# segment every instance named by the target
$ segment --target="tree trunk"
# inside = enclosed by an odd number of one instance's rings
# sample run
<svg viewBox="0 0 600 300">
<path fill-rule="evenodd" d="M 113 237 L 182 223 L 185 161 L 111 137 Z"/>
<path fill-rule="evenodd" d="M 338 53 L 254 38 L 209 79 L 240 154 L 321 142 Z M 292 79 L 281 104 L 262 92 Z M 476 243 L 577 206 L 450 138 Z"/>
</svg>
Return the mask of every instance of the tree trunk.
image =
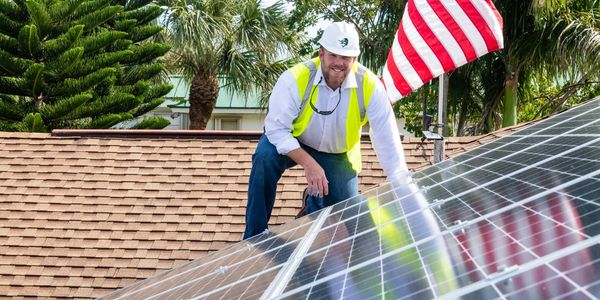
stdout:
<svg viewBox="0 0 600 300">
<path fill-rule="evenodd" d="M 465 128 L 464 128 L 466 120 L 468 104 L 466 99 L 463 99 L 460 104 L 459 120 L 458 121 L 457 130 L 455 135 L 458 136 L 464 136 L 465 132 Z"/>
<path fill-rule="evenodd" d="M 517 79 L 515 75 L 511 74 L 509 78 L 505 81 L 504 90 L 503 114 L 502 119 L 502 127 L 507 127 L 512 126 L 517 124 Z"/>
<path fill-rule="evenodd" d="M 217 101 L 219 89 L 218 80 L 216 76 L 212 75 L 204 75 L 196 74 L 192 79 L 190 87 L 189 101 L 190 105 L 189 112 L 189 119 L 190 129 L 197 130 L 204 130 L 206 127 Z"/>
</svg>

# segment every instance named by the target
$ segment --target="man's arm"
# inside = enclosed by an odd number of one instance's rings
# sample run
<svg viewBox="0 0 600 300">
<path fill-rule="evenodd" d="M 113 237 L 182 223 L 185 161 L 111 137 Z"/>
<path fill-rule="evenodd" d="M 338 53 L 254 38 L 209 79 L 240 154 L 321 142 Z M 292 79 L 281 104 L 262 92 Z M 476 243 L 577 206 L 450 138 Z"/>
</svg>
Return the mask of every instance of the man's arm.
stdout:
<svg viewBox="0 0 600 300">
<path fill-rule="evenodd" d="M 409 173 L 407 167 L 396 121 L 392 108 L 382 84 L 378 81 L 367 108 L 367 114 L 370 125 L 370 134 L 375 151 L 387 177 L 389 182 L 403 182 L 408 180 Z"/>
<path fill-rule="evenodd" d="M 284 155 L 291 151 L 300 147 L 299 142 L 292 136 L 293 122 L 297 117 L 300 111 L 300 101 L 298 91 L 295 80 L 290 72 L 286 71 L 280 77 L 273 88 L 269 100 L 269 108 L 265 120 L 265 134 L 270 142 L 277 148 L 277 152 Z"/>
<path fill-rule="evenodd" d="M 309 194 L 323 196 L 328 194 L 328 183 L 323 169 L 308 153 L 301 148 L 299 142 L 292 136 L 293 122 L 300 112 L 300 102 L 298 90 L 294 79 L 290 72 L 285 72 L 279 79 L 274 87 L 269 100 L 269 111 L 265 120 L 265 133 L 269 141 L 276 147 L 279 154 L 286 155 L 304 168 L 306 178 L 309 190 Z"/>
</svg>

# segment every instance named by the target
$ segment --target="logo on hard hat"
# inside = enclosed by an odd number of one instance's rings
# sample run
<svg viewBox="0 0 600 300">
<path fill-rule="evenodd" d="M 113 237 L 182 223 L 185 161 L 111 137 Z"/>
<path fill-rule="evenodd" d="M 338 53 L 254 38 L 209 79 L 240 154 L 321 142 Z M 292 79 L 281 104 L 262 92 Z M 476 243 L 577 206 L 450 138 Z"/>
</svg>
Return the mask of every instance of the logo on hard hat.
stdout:
<svg viewBox="0 0 600 300">
<path fill-rule="evenodd" d="M 349 43 L 348 38 L 344 38 L 340 40 L 339 41 L 339 42 L 342 47 L 346 47 L 348 44 Z"/>
</svg>

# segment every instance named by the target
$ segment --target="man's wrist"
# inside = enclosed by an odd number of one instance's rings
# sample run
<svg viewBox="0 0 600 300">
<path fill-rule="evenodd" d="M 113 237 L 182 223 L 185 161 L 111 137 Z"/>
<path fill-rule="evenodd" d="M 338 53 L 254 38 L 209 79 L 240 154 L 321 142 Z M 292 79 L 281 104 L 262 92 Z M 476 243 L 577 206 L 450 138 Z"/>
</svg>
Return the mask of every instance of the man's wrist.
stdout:
<svg viewBox="0 0 600 300">
<path fill-rule="evenodd" d="M 406 184 L 411 182 L 412 180 L 411 172 L 407 170 L 401 170 L 403 171 L 398 171 L 388 176 L 388 180 L 390 183 L 399 184 Z"/>
</svg>

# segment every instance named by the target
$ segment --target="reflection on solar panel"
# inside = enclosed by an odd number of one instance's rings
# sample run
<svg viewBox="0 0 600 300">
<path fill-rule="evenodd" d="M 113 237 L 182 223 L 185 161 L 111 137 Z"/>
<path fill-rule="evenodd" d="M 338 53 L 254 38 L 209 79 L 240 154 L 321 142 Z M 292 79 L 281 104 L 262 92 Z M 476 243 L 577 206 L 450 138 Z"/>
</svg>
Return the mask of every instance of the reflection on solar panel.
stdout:
<svg viewBox="0 0 600 300">
<path fill-rule="evenodd" d="M 107 295 L 105 299 L 194 299 L 198 298 L 329 299 L 403 299 L 495 299 L 599 299 L 600 290 L 600 97 L 584 105 L 538 123 L 516 133 L 415 174 L 413 185 L 395 188 L 384 185 L 351 199 L 232 246 Z"/>
</svg>

